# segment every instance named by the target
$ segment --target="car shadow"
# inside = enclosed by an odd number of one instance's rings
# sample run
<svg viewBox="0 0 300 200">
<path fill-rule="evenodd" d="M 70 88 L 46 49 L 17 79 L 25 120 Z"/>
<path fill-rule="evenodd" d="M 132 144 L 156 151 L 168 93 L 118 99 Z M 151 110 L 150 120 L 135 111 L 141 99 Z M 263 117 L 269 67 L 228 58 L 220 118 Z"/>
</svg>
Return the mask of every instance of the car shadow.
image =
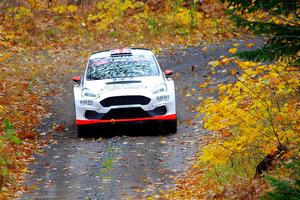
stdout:
<svg viewBox="0 0 300 200">
<path fill-rule="evenodd" d="M 134 124 L 136 125 L 128 124 L 109 124 L 107 125 L 95 126 L 91 126 L 87 127 L 86 131 L 82 135 L 82 137 L 87 138 L 110 138 L 118 136 L 129 136 L 133 137 L 146 136 L 157 136 L 168 135 L 171 133 L 166 132 L 164 128 L 160 126 L 153 124 Z"/>
</svg>

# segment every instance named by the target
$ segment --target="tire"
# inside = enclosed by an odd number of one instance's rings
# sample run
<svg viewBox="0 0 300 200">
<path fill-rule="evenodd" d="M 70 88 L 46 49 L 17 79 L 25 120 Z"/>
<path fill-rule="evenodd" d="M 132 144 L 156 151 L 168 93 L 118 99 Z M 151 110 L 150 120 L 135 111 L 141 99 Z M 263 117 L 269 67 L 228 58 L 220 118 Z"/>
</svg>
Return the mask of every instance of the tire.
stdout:
<svg viewBox="0 0 300 200">
<path fill-rule="evenodd" d="M 83 126 L 77 126 L 77 134 L 79 138 L 87 137 L 87 132 L 88 134 L 87 130 L 87 127 Z"/>
<path fill-rule="evenodd" d="M 168 121 L 165 126 L 165 129 L 167 134 L 172 133 L 174 134 L 177 133 L 177 118 L 176 120 Z"/>
</svg>

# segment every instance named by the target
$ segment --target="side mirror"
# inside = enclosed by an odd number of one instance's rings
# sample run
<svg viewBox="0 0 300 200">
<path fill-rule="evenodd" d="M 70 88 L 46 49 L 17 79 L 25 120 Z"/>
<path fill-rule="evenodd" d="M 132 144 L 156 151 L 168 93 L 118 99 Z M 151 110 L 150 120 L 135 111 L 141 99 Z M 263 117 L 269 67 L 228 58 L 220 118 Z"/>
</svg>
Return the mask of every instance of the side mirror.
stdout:
<svg viewBox="0 0 300 200">
<path fill-rule="evenodd" d="M 81 77 L 79 76 L 76 76 L 72 77 L 72 80 L 77 83 L 79 84 L 81 80 Z"/>
<path fill-rule="evenodd" d="M 171 70 L 165 70 L 164 72 L 167 77 L 173 74 L 173 71 Z"/>
</svg>

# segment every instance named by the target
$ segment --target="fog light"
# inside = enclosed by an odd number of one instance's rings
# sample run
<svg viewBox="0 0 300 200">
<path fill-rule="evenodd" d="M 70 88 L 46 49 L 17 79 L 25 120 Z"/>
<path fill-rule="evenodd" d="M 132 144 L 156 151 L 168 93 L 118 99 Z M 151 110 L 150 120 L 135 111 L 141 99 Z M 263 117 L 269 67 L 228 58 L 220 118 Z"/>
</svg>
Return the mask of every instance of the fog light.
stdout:
<svg viewBox="0 0 300 200">
<path fill-rule="evenodd" d="M 166 106 L 158 106 L 160 107 L 156 107 L 154 110 L 155 113 L 159 115 L 163 115 L 167 113 L 167 109 Z"/>
</svg>

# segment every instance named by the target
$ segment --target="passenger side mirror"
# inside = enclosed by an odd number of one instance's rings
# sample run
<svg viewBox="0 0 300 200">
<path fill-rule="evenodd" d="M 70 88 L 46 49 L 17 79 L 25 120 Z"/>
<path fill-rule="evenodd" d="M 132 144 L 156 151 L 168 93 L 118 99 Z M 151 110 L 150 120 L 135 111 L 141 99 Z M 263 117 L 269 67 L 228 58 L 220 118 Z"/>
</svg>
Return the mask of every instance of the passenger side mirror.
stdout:
<svg viewBox="0 0 300 200">
<path fill-rule="evenodd" d="M 81 77 L 79 76 L 76 76 L 72 77 L 72 80 L 77 83 L 79 84 L 81 80 Z"/>
<path fill-rule="evenodd" d="M 168 77 L 173 74 L 173 71 L 171 70 L 165 70 L 164 72 L 167 77 Z"/>
</svg>

